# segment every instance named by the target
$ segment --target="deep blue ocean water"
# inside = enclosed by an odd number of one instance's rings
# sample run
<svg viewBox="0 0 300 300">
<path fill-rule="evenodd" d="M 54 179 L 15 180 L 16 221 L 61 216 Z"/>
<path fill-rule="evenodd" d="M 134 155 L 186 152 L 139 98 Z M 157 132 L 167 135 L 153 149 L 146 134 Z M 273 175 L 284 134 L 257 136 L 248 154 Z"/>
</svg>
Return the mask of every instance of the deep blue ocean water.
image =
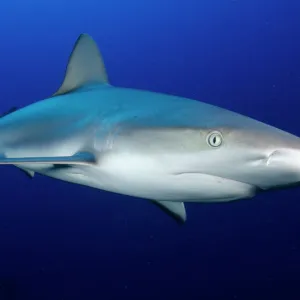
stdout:
<svg viewBox="0 0 300 300">
<path fill-rule="evenodd" d="M 270 192 L 251 199 L 227 204 L 187 204 L 188 222 L 183 226 L 179 226 L 155 206 L 144 201 L 71 184 L 40 176 L 30 180 L 15 167 L 1 166 L 0 221 L 0 300 L 15 299 L 48 300 L 172 299 L 222 299 L 242 300 L 279 299 L 283 300 L 300 299 L 300 188 Z M 0 13 L 0 113 L 14 106 L 23 106 L 50 96 L 61 84 L 68 57 L 79 34 L 85 32 L 93 36 L 101 49 L 111 83 L 115 85 L 169 93 L 205 101 L 255 118 L 300 136 L 300 2 L 283 0 L 172 0 L 112 0 L 108 1 L 94 0 L 54 0 L 50 1 L 30 0 L 11 0 L 1 3 Z"/>
</svg>

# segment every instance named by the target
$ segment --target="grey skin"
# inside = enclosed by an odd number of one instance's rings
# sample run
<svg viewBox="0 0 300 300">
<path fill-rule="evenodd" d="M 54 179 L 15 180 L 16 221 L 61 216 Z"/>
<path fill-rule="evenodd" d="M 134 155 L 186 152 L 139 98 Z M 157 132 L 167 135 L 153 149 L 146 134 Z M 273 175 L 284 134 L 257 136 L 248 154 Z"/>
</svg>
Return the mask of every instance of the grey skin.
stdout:
<svg viewBox="0 0 300 300">
<path fill-rule="evenodd" d="M 64 81 L 59 89 L 53 96 L 20 109 L 4 114 L 0 120 L 0 164 L 13 164 L 27 173 L 32 178 L 35 172 L 66 181 L 112 192 L 146 199 L 158 205 L 164 210 L 181 222 L 186 221 L 186 212 L 184 202 L 223 202 L 252 197 L 259 191 L 286 187 L 299 184 L 300 178 L 300 143 L 299 138 L 276 128 L 231 111 L 202 102 L 176 96 L 111 86 L 109 82 L 101 55 L 94 41 L 84 33 L 78 39 L 69 60 Z"/>
</svg>

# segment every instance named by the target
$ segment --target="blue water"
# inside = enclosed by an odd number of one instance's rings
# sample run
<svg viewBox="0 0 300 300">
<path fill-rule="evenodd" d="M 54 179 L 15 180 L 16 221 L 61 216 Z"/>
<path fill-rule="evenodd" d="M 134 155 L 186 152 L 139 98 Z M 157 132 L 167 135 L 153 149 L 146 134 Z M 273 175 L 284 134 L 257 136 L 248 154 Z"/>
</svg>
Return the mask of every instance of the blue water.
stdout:
<svg viewBox="0 0 300 300">
<path fill-rule="evenodd" d="M 248 200 L 227 204 L 187 204 L 188 222 L 181 227 L 156 207 L 144 201 L 78 186 L 40 176 L 30 180 L 16 168 L 1 165 L 0 224 L 0 300 L 71 299 L 95 300 L 118 299 L 223 299 L 254 300 L 267 299 L 300 299 L 300 188 L 267 193 Z M 118 0 L 102 1 L 98 0 L 70 1 L 11 0 L 1 4 L 0 15 L 0 79 L 0 111 L 4 112 L 12 106 L 24 106 L 51 95 L 60 86 L 68 57 L 78 35 L 83 32 L 91 34 L 99 45 L 103 54 L 111 83 L 115 85 L 169 93 L 201 100 L 245 114 L 300 136 L 299 104 L 300 96 L 300 2 L 279 0 L 172 0 Z"/>
</svg>

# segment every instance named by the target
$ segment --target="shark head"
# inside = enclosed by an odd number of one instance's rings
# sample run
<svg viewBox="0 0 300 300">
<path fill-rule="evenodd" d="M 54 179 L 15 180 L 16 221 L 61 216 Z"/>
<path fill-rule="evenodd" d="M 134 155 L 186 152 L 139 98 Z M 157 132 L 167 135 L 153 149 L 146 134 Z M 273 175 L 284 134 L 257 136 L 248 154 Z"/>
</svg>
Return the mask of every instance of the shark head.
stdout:
<svg viewBox="0 0 300 300">
<path fill-rule="evenodd" d="M 271 127 L 266 127 L 263 123 L 260 128 L 255 126 L 251 128 L 219 128 L 215 131 L 206 132 L 206 139 L 209 146 L 216 149 L 211 149 L 211 154 L 203 159 L 212 165 L 212 160 L 216 161 L 213 165 L 212 172 L 219 175 L 219 176 L 246 183 L 262 190 L 278 188 L 295 185 L 300 182 L 300 142 L 299 138 Z"/>
<path fill-rule="evenodd" d="M 300 139 L 297 137 L 264 124 L 259 124 L 253 120 L 255 126 L 226 126 L 215 127 L 211 128 L 191 129 L 191 144 L 198 143 L 199 151 L 195 151 L 195 144 L 188 154 L 184 154 L 181 158 L 177 157 L 177 162 L 174 166 L 173 172 L 179 174 L 197 173 L 210 175 L 228 179 L 248 184 L 254 187 L 258 190 L 264 190 L 292 186 L 300 182 Z M 248 118 L 246 123 L 250 123 Z"/>
<path fill-rule="evenodd" d="M 139 174 L 148 173 L 148 182 L 154 177 L 163 182 L 166 187 L 169 183 L 173 188 L 173 194 L 171 188 L 166 192 L 183 198 L 186 194 L 188 199 L 198 199 L 223 201 L 242 198 L 251 197 L 258 191 L 279 188 L 300 184 L 300 138 L 276 128 L 239 114 L 198 101 L 190 110 L 182 111 L 181 119 L 189 120 L 189 124 L 184 124 L 177 119 L 173 118 L 171 123 L 164 120 L 161 124 L 172 123 L 180 125 L 178 126 L 160 125 L 159 118 L 156 122 L 156 126 L 143 127 L 134 125 L 122 130 L 115 139 L 113 150 L 126 153 L 122 161 L 129 161 L 131 172 L 137 167 Z M 170 182 L 164 181 L 162 174 L 169 176 Z M 180 193 L 180 185 L 186 193 Z M 123 165 L 128 171 L 128 164 Z M 202 194 L 209 186 L 209 191 Z M 240 192 L 240 187 L 247 189 Z M 173 183 L 170 178 L 174 178 Z"/>
</svg>

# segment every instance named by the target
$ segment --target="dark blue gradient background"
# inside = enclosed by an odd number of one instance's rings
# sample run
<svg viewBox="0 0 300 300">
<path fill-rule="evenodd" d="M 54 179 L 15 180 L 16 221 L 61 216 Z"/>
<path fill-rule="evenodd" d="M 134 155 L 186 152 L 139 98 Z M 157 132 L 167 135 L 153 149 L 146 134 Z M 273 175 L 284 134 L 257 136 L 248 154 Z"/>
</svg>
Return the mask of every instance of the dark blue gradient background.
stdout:
<svg viewBox="0 0 300 300">
<path fill-rule="evenodd" d="M 1 166 L 0 177 L 0 300 L 68 299 L 73 300 L 148 299 L 221 300 L 300 299 L 300 188 L 266 193 L 253 199 L 227 204 L 187 204 L 188 221 L 182 228 L 156 207 L 144 201 L 74 185 L 38 175 L 31 181 L 15 167 Z M 77 36 L 83 32 L 91 34 L 100 46 L 112 84 L 175 94 L 200 100 L 242 113 L 296 134 L 300 135 L 300 2 L 283 0 L 172 0 L 117 0 L 103 1 L 99 0 L 71 1 L 10 0 L 2 3 L 0 11 L 0 90 L 0 111 L 4 112 L 12 106 L 24 106 L 49 96 L 57 89 L 62 81 L 67 60 Z"/>
</svg>

